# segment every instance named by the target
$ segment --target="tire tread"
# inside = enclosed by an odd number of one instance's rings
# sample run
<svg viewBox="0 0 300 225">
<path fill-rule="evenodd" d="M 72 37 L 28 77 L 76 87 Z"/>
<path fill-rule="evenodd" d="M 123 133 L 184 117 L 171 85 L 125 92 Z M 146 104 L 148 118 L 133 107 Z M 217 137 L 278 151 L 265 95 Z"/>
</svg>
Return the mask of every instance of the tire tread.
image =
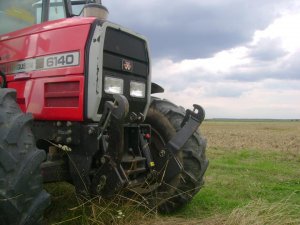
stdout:
<svg viewBox="0 0 300 225">
<path fill-rule="evenodd" d="M 180 208 L 189 202 L 193 197 L 201 188 L 204 184 L 203 177 L 208 165 L 208 161 L 205 154 L 206 152 L 206 140 L 202 137 L 197 130 L 182 148 L 183 160 L 183 166 L 186 171 L 180 174 L 180 180 L 177 186 L 175 191 L 170 198 L 159 206 L 159 211 L 163 213 L 169 213 L 174 211 Z M 185 111 L 183 107 L 177 106 L 169 101 L 155 98 L 152 102 L 150 107 L 154 110 L 158 110 L 172 125 L 175 129 L 177 131 L 181 129 L 181 124 L 183 120 L 185 115 Z M 199 170 L 196 168 L 192 168 L 192 165 L 196 163 L 198 166 Z"/>
<path fill-rule="evenodd" d="M 43 212 L 50 203 L 50 197 L 48 193 L 43 190 L 42 181 L 39 177 L 41 176 L 40 165 L 45 158 L 45 152 L 36 148 L 33 136 L 30 129 L 30 122 L 33 117 L 29 114 L 24 114 L 19 108 L 16 102 L 16 91 L 12 89 L 0 89 L 0 116 L 1 120 L 0 127 L 0 178 L 1 182 L 0 191 L 0 225 L 36 225 L 41 224 Z"/>
</svg>

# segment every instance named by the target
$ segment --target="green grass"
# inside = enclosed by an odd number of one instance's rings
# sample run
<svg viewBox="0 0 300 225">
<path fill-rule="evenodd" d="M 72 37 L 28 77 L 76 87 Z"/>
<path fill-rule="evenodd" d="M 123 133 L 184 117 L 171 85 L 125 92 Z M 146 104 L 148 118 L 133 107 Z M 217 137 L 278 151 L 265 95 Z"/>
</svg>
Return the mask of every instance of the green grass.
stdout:
<svg viewBox="0 0 300 225">
<path fill-rule="evenodd" d="M 300 204 L 300 167 L 299 162 L 285 159 L 285 155 L 281 153 L 267 152 L 256 150 L 243 149 L 238 151 L 230 151 L 223 149 L 215 149 L 209 153 L 210 159 L 210 165 L 206 175 L 206 182 L 205 186 L 198 194 L 189 205 L 178 213 L 187 217 L 194 217 L 203 218 L 217 214 L 228 214 L 234 209 L 238 207 L 242 207 L 248 204 L 252 201 L 264 200 L 268 202 L 279 202 L 288 198 L 288 202 L 295 205 Z"/>
<path fill-rule="evenodd" d="M 300 123 L 282 122 L 278 123 L 272 122 L 249 123 L 237 122 L 207 122 L 203 126 L 203 133 L 208 139 L 207 155 L 210 160 L 210 164 L 205 176 L 206 184 L 189 204 L 170 217 L 158 217 L 141 219 L 145 212 L 138 212 L 134 214 L 130 211 L 131 215 L 139 217 L 137 221 L 132 218 L 126 218 L 129 213 L 124 208 L 125 218 L 112 221 L 117 215 L 118 206 L 114 211 L 110 211 L 110 216 L 107 223 L 118 224 L 224 224 L 232 225 L 239 224 L 251 225 L 256 224 L 262 225 L 267 224 L 300 224 L 300 149 L 299 136 Z M 72 186 L 63 183 L 47 185 L 47 189 L 53 196 L 51 205 L 46 214 L 47 224 L 106 224 L 98 222 L 92 223 L 89 218 L 94 218 L 93 209 L 88 204 L 82 207 L 78 207 L 79 203 L 76 199 Z M 281 133 L 277 134 L 279 127 Z M 184 219 L 176 219 L 179 217 Z"/>
</svg>

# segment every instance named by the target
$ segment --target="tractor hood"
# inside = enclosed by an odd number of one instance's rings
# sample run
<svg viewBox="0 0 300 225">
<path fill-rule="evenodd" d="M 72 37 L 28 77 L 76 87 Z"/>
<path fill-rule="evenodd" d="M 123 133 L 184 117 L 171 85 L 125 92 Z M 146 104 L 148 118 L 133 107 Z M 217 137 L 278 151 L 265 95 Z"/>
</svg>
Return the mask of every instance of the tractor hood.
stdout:
<svg viewBox="0 0 300 225">
<path fill-rule="evenodd" d="M 13 32 L 2 35 L 0 35 L 0 63 L 6 63 L 11 61 L 22 60 L 25 58 L 34 57 L 38 56 L 38 53 L 44 54 L 48 54 L 48 51 L 44 53 L 41 50 L 47 46 L 41 46 L 34 41 L 37 39 L 43 40 L 43 44 L 51 40 L 49 35 L 58 33 L 53 30 L 61 30 L 68 31 L 63 28 L 69 28 L 81 26 L 85 26 L 89 27 L 96 19 L 92 17 L 88 18 L 76 17 L 72 17 L 74 18 L 63 19 L 52 21 L 47 22 L 39 24 L 26 28 Z M 60 42 L 69 42 L 71 37 L 68 37 L 66 32 L 66 39 L 57 40 L 52 44 L 56 45 Z M 36 45 L 30 45 L 31 40 Z M 73 36 L 71 40 L 74 41 L 73 39 L 77 38 Z M 30 46 L 30 49 L 27 48 Z"/>
</svg>

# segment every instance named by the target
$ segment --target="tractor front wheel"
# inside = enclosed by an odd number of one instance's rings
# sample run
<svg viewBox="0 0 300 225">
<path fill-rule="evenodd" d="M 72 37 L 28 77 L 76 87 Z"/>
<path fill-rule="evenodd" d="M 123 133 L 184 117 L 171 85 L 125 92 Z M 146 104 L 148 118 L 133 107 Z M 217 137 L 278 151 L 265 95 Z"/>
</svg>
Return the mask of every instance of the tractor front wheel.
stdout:
<svg viewBox="0 0 300 225">
<path fill-rule="evenodd" d="M 178 152 L 176 156 L 183 166 L 184 170 L 178 174 L 171 182 L 166 183 L 164 180 L 166 164 L 168 163 L 168 155 L 166 151 L 166 145 L 169 141 L 181 127 L 181 123 L 185 115 L 185 110 L 181 107 L 179 107 L 168 101 L 159 99 L 153 99 L 148 112 L 145 122 L 150 124 L 152 128 L 152 141 L 150 147 L 151 153 L 160 177 L 160 186 L 158 186 L 155 192 L 151 194 L 160 212 L 164 213 L 168 213 L 178 209 L 190 201 L 198 192 L 203 185 L 204 184 L 203 177 L 208 165 L 208 161 L 205 154 L 206 145 L 206 141 L 197 131 L 192 135 L 182 149 Z"/>
</svg>

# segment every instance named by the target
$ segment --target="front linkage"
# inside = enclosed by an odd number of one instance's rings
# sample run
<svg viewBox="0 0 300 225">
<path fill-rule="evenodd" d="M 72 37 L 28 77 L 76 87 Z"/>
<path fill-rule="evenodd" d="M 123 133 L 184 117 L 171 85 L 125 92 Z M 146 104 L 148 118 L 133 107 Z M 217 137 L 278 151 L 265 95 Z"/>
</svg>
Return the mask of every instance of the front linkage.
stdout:
<svg viewBox="0 0 300 225">
<path fill-rule="evenodd" d="M 127 99 L 122 95 L 114 95 L 115 102 L 107 101 L 105 104 L 105 109 L 102 117 L 99 123 L 98 130 L 98 135 L 99 145 L 102 150 L 103 154 L 101 158 L 101 166 L 98 168 L 92 181 L 92 193 L 96 195 L 111 196 L 128 186 L 138 186 L 130 184 L 133 179 L 143 182 L 150 177 L 149 175 L 155 175 L 155 163 L 152 159 L 151 150 L 149 146 L 151 142 L 151 125 L 139 124 L 144 120 L 141 114 L 139 120 L 135 119 L 136 124 L 132 124 L 124 126 L 129 109 L 129 105 Z M 167 164 L 165 167 L 164 175 L 155 187 L 163 182 L 170 183 L 180 173 L 188 174 L 185 170 L 181 162 L 177 157 L 178 153 L 186 143 L 197 130 L 204 119 L 205 113 L 202 107 L 198 105 L 194 105 L 194 111 L 188 109 L 182 122 L 181 127 L 165 146 L 167 158 Z M 148 172 L 147 178 L 139 179 L 142 172 Z M 125 134 L 127 132 L 136 134 L 135 135 Z M 129 140 L 125 139 L 136 139 L 139 141 Z M 125 166 L 127 162 L 131 166 Z"/>
<path fill-rule="evenodd" d="M 101 142 L 100 145 L 103 151 L 103 156 L 101 157 L 101 161 L 102 165 L 96 172 L 94 177 L 92 181 L 92 194 L 100 194 L 106 196 L 111 196 L 116 192 L 122 189 L 128 182 L 128 180 L 124 170 L 121 164 L 124 148 L 124 120 L 127 115 L 129 111 L 129 104 L 126 98 L 122 95 L 114 95 L 115 102 L 107 101 L 105 104 L 104 112 L 102 116 L 98 126 L 98 140 Z M 105 133 L 107 128 L 107 133 Z"/>
</svg>

